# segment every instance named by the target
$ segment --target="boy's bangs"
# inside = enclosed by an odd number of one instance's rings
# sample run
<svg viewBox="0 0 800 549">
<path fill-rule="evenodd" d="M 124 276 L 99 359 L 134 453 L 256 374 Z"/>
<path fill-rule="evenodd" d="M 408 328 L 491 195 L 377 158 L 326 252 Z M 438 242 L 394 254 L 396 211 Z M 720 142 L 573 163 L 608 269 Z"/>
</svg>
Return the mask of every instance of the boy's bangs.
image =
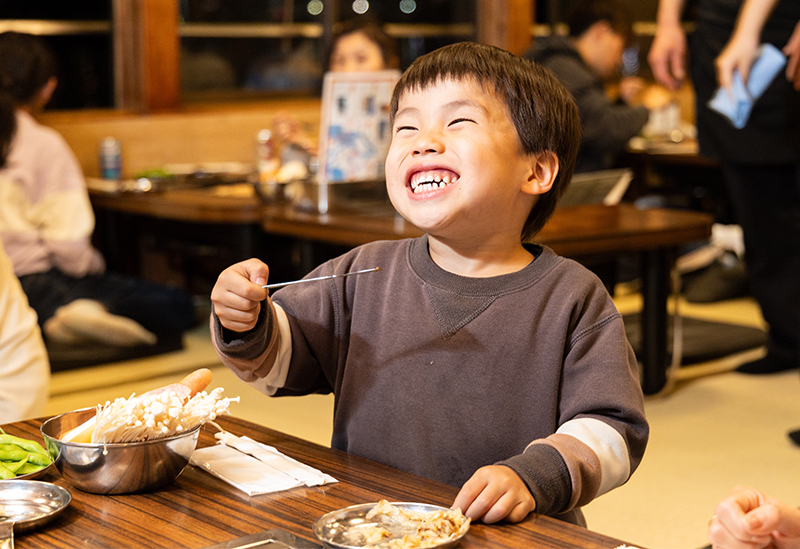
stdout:
<svg viewBox="0 0 800 549">
<path fill-rule="evenodd" d="M 484 89 L 488 86 L 504 100 L 507 96 L 508 91 L 501 83 L 512 82 L 514 78 L 507 74 L 508 62 L 499 58 L 501 54 L 513 55 L 501 50 L 491 50 L 478 47 L 474 43 L 465 42 L 443 47 L 417 59 L 402 76 L 394 89 L 390 113 L 393 120 L 398 108 L 399 98 L 403 93 L 421 90 L 448 80 L 459 81 L 472 80 Z"/>
</svg>

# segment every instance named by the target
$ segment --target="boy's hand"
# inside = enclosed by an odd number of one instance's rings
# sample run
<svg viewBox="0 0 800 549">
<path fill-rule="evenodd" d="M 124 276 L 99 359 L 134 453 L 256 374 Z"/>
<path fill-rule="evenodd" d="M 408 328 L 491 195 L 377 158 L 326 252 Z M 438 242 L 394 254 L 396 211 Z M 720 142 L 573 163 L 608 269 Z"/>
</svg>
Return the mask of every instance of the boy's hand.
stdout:
<svg viewBox="0 0 800 549">
<path fill-rule="evenodd" d="M 520 522 L 531 512 L 535 510 L 536 502 L 524 482 L 511 468 L 500 465 L 480 467 L 462 487 L 451 508 L 460 508 L 465 515 L 473 520 L 481 519 L 485 523 L 493 523 L 504 519 L 510 522 Z"/>
<path fill-rule="evenodd" d="M 268 291 L 260 286 L 267 283 L 269 272 L 268 266 L 258 259 L 249 259 L 227 268 L 220 275 L 211 293 L 211 300 L 214 305 L 214 310 L 224 328 L 238 332 L 246 332 L 254 327 L 260 314 L 260 303 L 268 297 Z"/>
</svg>

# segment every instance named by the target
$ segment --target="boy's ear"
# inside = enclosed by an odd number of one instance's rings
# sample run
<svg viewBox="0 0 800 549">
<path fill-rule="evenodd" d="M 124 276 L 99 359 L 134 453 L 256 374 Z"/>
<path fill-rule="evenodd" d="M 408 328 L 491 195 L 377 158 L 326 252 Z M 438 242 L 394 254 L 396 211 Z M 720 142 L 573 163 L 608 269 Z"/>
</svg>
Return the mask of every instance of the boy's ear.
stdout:
<svg viewBox="0 0 800 549">
<path fill-rule="evenodd" d="M 546 193 L 551 189 L 559 170 L 559 160 L 555 153 L 551 151 L 545 151 L 530 155 L 531 163 L 531 170 L 527 180 L 521 187 L 522 192 L 533 195 L 538 195 Z"/>
</svg>

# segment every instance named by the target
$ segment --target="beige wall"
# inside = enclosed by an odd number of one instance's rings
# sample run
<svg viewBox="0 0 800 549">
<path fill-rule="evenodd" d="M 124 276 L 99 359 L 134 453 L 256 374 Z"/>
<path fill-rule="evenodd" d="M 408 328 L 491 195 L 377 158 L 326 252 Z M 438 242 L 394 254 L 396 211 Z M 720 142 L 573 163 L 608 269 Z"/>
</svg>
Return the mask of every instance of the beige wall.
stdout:
<svg viewBox="0 0 800 549">
<path fill-rule="evenodd" d="M 129 177 L 137 172 L 176 163 L 253 162 L 254 135 L 263 128 L 272 128 L 275 116 L 280 113 L 292 116 L 313 131 L 319 126 L 319 99 L 301 100 L 278 100 L 269 102 L 201 108 L 177 112 L 153 114 L 140 114 L 115 111 L 84 111 L 44 113 L 39 118 L 42 123 L 54 128 L 63 135 L 77 156 L 86 176 L 99 176 L 98 147 L 104 137 L 113 136 L 122 144 L 123 175 Z"/>
</svg>

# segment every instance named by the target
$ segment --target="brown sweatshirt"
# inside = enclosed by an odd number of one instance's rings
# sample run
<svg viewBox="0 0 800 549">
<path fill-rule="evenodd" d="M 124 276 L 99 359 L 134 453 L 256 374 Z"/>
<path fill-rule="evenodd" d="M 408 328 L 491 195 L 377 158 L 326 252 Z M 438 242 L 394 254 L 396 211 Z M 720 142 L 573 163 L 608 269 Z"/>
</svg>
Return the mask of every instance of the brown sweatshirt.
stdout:
<svg viewBox="0 0 800 549">
<path fill-rule="evenodd" d="M 309 277 L 379 267 L 378 273 L 286 287 L 274 293 L 273 303 L 287 314 L 291 352 L 274 366 L 285 370 L 285 381 L 269 388 L 279 396 L 334 392 L 335 401 L 332 447 L 459 487 L 481 466 L 497 463 L 511 467 L 526 482 L 537 503 L 536 511 L 581 524 L 580 508 L 598 495 L 623 484 L 641 461 L 649 434 L 635 356 L 626 338 L 622 318 L 601 282 L 589 270 L 542 247 L 530 247 L 536 259 L 519 272 L 491 278 L 467 278 L 442 270 L 429 257 L 426 237 L 411 240 L 375 242 L 355 249 L 318 267 Z M 264 306 L 259 324 L 248 334 L 225 333 L 212 314 L 212 332 L 220 357 L 240 378 L 261 388 L 274 359 L 279 321 L 270 307 Z"/>
</svg>

